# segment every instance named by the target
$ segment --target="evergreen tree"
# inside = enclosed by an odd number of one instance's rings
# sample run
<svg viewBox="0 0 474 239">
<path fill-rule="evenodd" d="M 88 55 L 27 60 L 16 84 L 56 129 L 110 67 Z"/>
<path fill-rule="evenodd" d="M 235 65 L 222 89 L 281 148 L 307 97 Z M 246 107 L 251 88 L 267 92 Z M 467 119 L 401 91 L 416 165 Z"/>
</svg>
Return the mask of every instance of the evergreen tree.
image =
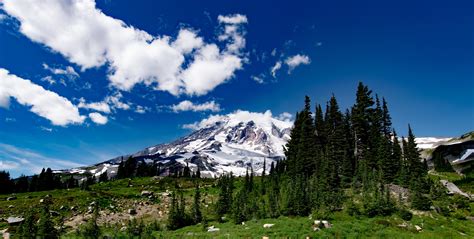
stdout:
<svg viewBox="0 0 474 239">
<path fill-rule="evenodd" d="M 23 192 L 27 192 L 29 187 L 28 177 L 24 176 L 26 175 L 21 175 L 17 180 L 15 184 L 15 186 L 16 192 L 23 193 Z"/>
<path fill-rule="evenodd" d="M 328 116 L 326 120 L 326 124 L 327 128 L 326 131 L 328 134 L 327 155 L 329 175 L 329 185 L 334 192 L 339 190 L 341 181 L 340 176 L 340 169 L 347 156 L 345 148 L 347 148 L 347 144 L 345 136 L 344 127 L 343 116 L 339 109 L 337 101 L 334 95 L 330 99 L 329 105 L 329 109 Z M 351 177 L 351 175 L 342 175 L 345 177 Z"/>
<path fill-rule="evenodd" d="M 108 181 L 108 177 L 107 172 L 105 172 L 99 175 L 99 182 L 106 182 Z"/>
<path fill-rule="evenodd" d="M 38 175 L 33 175 L 31 181 L 29 185 L 29 189 L 28 190 L 29 192 L 33 192 L 38 191 L 38 186 L 39 180 Z"/>
<path fill-rule="evenodd" d="M 35 215 L 35 210 L 32 208 L 29 209 L 31 210 L 27 210 L 25 216 L 24 215 L 24 220 L 17 230 L 18 239 L 19 238 L 32 239 L 36 238 L 37 231 L 37 227 L 36 223 L 37 219 Z"/>
<path fill-rule="evenodd" d="M 197 182 L 195 188 L 194 200 L 193 209 L 193 217 L 194 223 L 200 223 L 202 220 L 202 214 L 200 208 L 200 202 L 201 198 L 200 194 L 199 185 Z"/>
<path fill-rule="evenodd" d="M 392 131 L 392 126 L 391 117 L 389 113 L 388 107 L 385 98 L 382 98 L 382 122 L 383 132 L 386 138 L 390 138 L 390 134 Z"/>
<path fill-rule="evenodd" d="M 4 194 L 11 193 L 13 192 L 14 184 L 12 180 L 11 181 L 9 172 L 4 171 L 0 171 L 0 194 Z"/>
<path fill-rule="evenodd" d="M 130 156 L 125 162 L 124 164 L 124 168 L 125 172 L 124 173 L 126 178 L 130 178 L 136 176 L 137 162 L 138 161 L 134 158 Z"/>
<path fill-rule="evenodd" d="M 46 202 L 42 209 L 38 223 L 38 227 L 37 236 L 40 238 L 59 238 L 58 232 L 57 231 L 51 218 L 49 208 L 49 202 Z"/>
<path fill-rule="evenodd" d="M 219 193 L 217 202 L 216 207 L 216 213 L 219 218 L 219 219 L 225 214 L 230 212 L 232 207 L 232 199 L 234 187 L 234 182 L 232 174 L 228 175 L 223 175 L 218 181 Z"/>
<path fill-rule="evenodd" d="M 261 189 L 261 194 L 264 195 L 265 195 L 266 191 L 265 183 L 266 171 L 266 158 L 264 158 L 263 167 L 262 171 L 260 187 Z"/>
<path fill-rule="evenodd" d="M 308 176 L 313 173 L 316 167 L 316 159 L 313 153 L 316 149 L 316 137 L 315 133 L 314 122 L 311 111 L 310 99 L 307 95 L 305 98 L 305 105 L 304 110 L 300 113 L 299 117 L 301 118 L 301 125 L 299 138 L 297 146 L 294 168 L 290 169 L 291 175 L 304 174 Z"/>
<path fill-rule="evenodd" d="M 119 164 L 116 177 L 117 179 L 121 179 L 126 178 L 126 174 L 124 166 L 124 163 L 122 159 L 121 162 Z"/>
<path fill-rule="evenodd" d="M 201 178 L 201 174 L 200 169 L 198 166 L 197 169 L 195 176 L 197 178 Z"/>
<path fill-rule="evenodd" d="M 369 124 L 371 108 L 374 103 L 373 99 L 371 96 L 372 91 L 366 86 L 361 82 L 359 82 L 356 95 L 356 102 L 352 109 L 351 115 L 352 119 L 352 123 L 354 132 L 355 145 L 354 152 L 357 161 L 364 160 L 366 156 L 369 138 Z"/>
<path fill-rule="evenodd" d="M 352 136 L 353 134 L 352 128 L 350 120 L 351 120 L 351 116 L 349 110 L 347 110 L 344 117 L 343 121 L 343 128 L 345 140 L 344 150 L 345 154 L 342 162 L 341 169 L 340 174 L 341 172 L 341 179 L 343 186 L 347 187 L 352 182 L 355 170 L 355 166 L 354 149 L 354 141 Z"/>
</svg>

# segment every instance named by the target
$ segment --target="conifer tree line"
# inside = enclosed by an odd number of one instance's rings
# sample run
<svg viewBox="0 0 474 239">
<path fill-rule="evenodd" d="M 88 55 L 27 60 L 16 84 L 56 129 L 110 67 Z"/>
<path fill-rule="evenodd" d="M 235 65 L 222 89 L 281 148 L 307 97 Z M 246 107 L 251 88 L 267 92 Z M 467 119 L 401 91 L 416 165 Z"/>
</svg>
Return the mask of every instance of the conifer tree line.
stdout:
<svg viewBox="0 0 474 239">
<path fill-rule="evenodd" d="M 57 189 L 75 187 L 77 186 L 77 180 L 71 179 L 74 181 L 68 180 L 63 182 L 58 174 L 56 176 L 50 168 L 45 169 L 43 168 L 40 174 L 29 177 L 23 175 L 18 178 L 14 180 L 10 178 L 10 174 L 4 171 L 0 171 L 0 185 L 2 185 L 0 188 L 0 194 L 15 193 L 30 192 L 50 190 Z"/>
<path fill-rule="evenodd" d="M 120 179 L 136 177 L 144 177 L 157 176 L 162 174 L 162 170 L 159 164 L 156 163 L 148 164 L 144 162 L 139 162 L 136 158 L 130 157 L 125 161 L 122 160 L 119 164 L 115 178 L 116 179 Z M 176 178 L 201 178 L 200 171 L 199 167 L 195 173 L 190 168 L 188 164 L 184 167 L 177 167 L 166 169 L 169 171 L 168 176 Z"/>
<path fill-rule="evenodd" d="M 392 126 L 391 118 L 387 101 L 372 93 L 362 82 L 358 84 L 355 104 L 349 109 L 342 111 L 334 94 L 325 105 L 317 104 L 313 106 L 308 96 L 305 97 L 303 109 L 297 113 L 291 133 L 291 138 L 285 146 L 285 159 L 271 165 L 269 176 L 264 173 L 258 181 L 254 181 L 252 169 L 248 170 L 242 186 L 237 189 L 234 185 L 234 176 L 227 175 L 220 178 L 218 184 L 220 192 L 216 207 L 216 214 L 219 219 L 228 215 L 237 223 L 256 218 L 277 217 L 281 215 L 291 215 L 306 216 L 312 213 L 320 215 L 330 211 L 347 210 L 350 214 L 361 213 L 371 216 L 392 214 L 398 210 L 396 202 L 390 197 L 388 185 L 393 184 L 408 188 L 414 193 L 410 201 L 413 208 L 426 210 L 430 205 L 430 199 L 426 197 L 433 185 L 427 176 L 427 163 L 421 160 L 412 129 L 408 125 L 408 137 L 400 140 Z M 362 203 L 355 205 L 354 197 L 362 198 Z"/>
<path fill-rule="evenodd" d="M 68 175 L 54 174 L 51 168 L 44 169 L 44 167 L 39 175 L 34 175 L 30 177 L 23 175 L 16 179 L 10 178 L 10 174 L 5 171 L 0 171 L 0 194 L 19 193 L 28 192 L 45 191 L 57 189 L 64 189 L 80 187 L 83 189 L 87 190 L 89 186 L 95 183 L 109 181 L 110 179 L 106 172 L 102 173 L 98 177 L 88 174 L 81 175 L 76 177 L 73 175 Z M 149 164 L 142 162 L 138 162 L 138 160 L 130 156 L 127 160 L 121 161 L 118 167 L 117 174 L 113 179 L 120 179 L 138 177 L 147 177 L 160 175 L 161 169 L 157 163 Z M 188 165 L 184 166 L 186 167 L 170 169 L 169 176 L 176 178 L 199 178 L 201 177 L 199 168 L 196 172 L 192 171 Z"/>
</svg>

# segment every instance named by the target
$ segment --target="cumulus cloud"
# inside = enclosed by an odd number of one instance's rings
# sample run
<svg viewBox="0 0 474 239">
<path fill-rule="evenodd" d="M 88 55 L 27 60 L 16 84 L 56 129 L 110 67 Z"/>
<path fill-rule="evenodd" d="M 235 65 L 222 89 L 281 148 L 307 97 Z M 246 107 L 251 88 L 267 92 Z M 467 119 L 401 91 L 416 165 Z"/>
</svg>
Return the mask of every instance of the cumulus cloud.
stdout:
<svg viewBox="0 0 474 239">
<path fill-rule="evenodd" d="M 302 64 L 307 65 L 311 62 L 309 57 L 305 55 L 297 54 L 298 55 L 291 56 L 287 58 L 286 57 L 285 64 L 288 65 L 288 69 L 289 68 L 288 72 L 290 75 L 292 71 L 297 67 Z"/>
<path fill-rule="evenodd" d="M 275 78 L 276 78 L 276 74 L 279 69 L 281 69 L 282 65 L 282 62 L 281 61 L 277 61 L 273 67 L 271 67 L 271 71 L 270 69 L 271 75 Z"/>
<path fill-rule="evenodd" d="M 150 111 L 150 108 L 148 107 L 146 107 L 138 105 L 135 107 L 135 112 L 141 114 L 143 114 L 147 112 L 148 111 Z"/>
<path fill-rule="evenodd" d="M 293 116 L 291 116 L 293 115 L 287 112 L 284 112 L 282 113 L 276 117 L 278 119 L 282 121 L 286 121 L 290 122 L 291 121 Z"/>
<path fill-rule="evenodd" d="M 221 110 L 219 104 L 214 101 L 211 101 L 200 104 L 196 104 L 188 100 L 186 100 L 179 103 L 180 104 L 173 105 L 170 107 L 174 112 L 189 111 L 195 111 L 193 112 L 202 111 L 208 111 L 217 112 Z"/>
<path fill-rule="evenodd" d="M 56 75 L 64 75 L 71 79 L 75 79 L 75 78 L 79 77 L 79 74 L 75 71 L 73 67 L 69 66 L 68 66 L 64 68 L 57 68 L 51 67 L 45 63 L 42 64 L 44 65 L 42 65 L 45 70 L 47 70 Z"/>
<path fill-rule="evenodd" d="M 105 116 L 99 113 L 95 112 L 91 113 L 89 113 L 89 116 L 92 121 L 97 124 L 102 125 L 106 124 L 108 122 L 108 118 Z"/>
<path fill-rule="evenodd" d="M 119 109 L 123 110 L 127 110 L 131 109 L 130 103 L 125 103 L 121 101 L 122 97 L 122 94 L 118 92 L 115 93 L 104 98 L 104 100 L 97 102 L 91 102 L 87 103 L 85 99 L 80 97 L 78 107 L 81 108 L 98 111 L 104 113 L 108 114 L 115 110 Z"/>
<path fill-rule="evenodd" d="M 58 82 L 51 76 L 46 76 L 42 78 L 39 80 L 46 82 L 50 85 L 56 84 Z M 66 86 L 66 82 L 62 79 L 59 79 L 59 83 L 65 86 Z"/>
<path fill-rule="evenodd" d="M 240 110 L 235 111 L 235 112 L 224 115 L 212 115 L 205 119 L 192 123 L 183 125 L 182 128 L 187 129 L 197 130 L 211 126 L 219 122 L 226 122 L 230 126 L 235 126 L 242 122 L 246 123 L 247 122 L 252 121 L 261 127 L 265 127 L 271 130 L 274 125 L 280 128 L 291 128 L 293 123 L 289 120 L 283 120 L 273 117 L 272 112 L 268 110 L 262 113 L 258 112 L 252 112 Z"/>
<path fill-rule="evenodd" d="M 184 94 L 193 95 L 203 95 L 234 77 L 236 71 L 242 69 L 245 58 L 241 52 L 245 45 L 243 26 L 247 21 L 246 16 L 238 14 L 227 16 L 219 16 L 218 21 L 222 30 L 217 39 L 225 43 L 224 49 L 220 49 L 215 43 L 205 43 L 203 39 L 197 35 L 196 31 L 188 29 L 181 29 L 175 39 L 166 35 L 154 36 L 107 15 L 97 8 L 94 0 L 74 0 L 66 1 L 58 0 L 40 1 L 18 0 L 4 0 L 2 9 L 20 22 L 20 32 L 32 40 L 42 44 L 63 55 L 71 62 L 80 66 L 82 70 L 107 65 L 110 84 L 118 89 L 127 91 L 131 89 L 137 84 L 144 84 L 152 87 L 157 90 L 166 91 L 174 95 Z"/>
<path fill-rule="evenodd" d="M 81 116 L 77 107 L 74 105 L 67 99 L 54 92 L 47 90 L 40 86 L 35 84 L 29 80 L 18 77 L 9 73 L 6 69 L 0 68 L 0 106 L 7 108 L 9 107 L 9 99 L 12 97 L 16 99 L 20 104 L 30 107 L 29 110 L 39 116 L 50 120 L 53 125 L 65 126 L 69 124 L 82 124 L 86 116 Z"/>
<path fill-rule="evenodd" d="M 86 103 L 84 98 L 80 98 L 78 106 L 79 108 L 83 108 L 93 110 L 99 111 L 105 113 L 110 113 L 111 111 L 111 109 L 108 103 L 105 101 L 98 102 Z"/>
</svg>

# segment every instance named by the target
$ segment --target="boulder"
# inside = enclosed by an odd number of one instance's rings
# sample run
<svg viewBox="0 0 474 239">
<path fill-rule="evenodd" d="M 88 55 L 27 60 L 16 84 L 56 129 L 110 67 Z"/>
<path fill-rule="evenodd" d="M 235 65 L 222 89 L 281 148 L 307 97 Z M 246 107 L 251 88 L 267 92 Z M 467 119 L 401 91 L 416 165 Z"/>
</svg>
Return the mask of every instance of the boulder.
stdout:
<svg viewBox="0 0 474 239">
<path fill-rule="evenodd" d="M 128 214 L 132 215 L 136 215 L 137 213 L 135 209 L 128 209 Z"/>
<path fill-rule="evenodd" d="M 265 224 L 264 223 L 263 228 L 270 228 L 274 226 L 274 224 Z"/>
<path fill-rule="evenodd" d="M 153 192 L 151 191 L 142 191 L 141 194 L 141 196 L 146 197 L 152 196 L 153 194 Z"/>
<path fill-rule="evenodd" d="M 423 230 L 420 226 L 416 225 L 415 224 L 415 229 L 419 232 Z"/>
<path fill-rule="evenodd" d="M 9 205 L 8 208 L 14 208 L 16 206 L 12 205 Z"/>
<path fill-rule="evenodd" d="M 215 226 L 211 226 L 207 228 L 209 229 L 206 231 L 211 232 L 221 231 L 220 230 L 219 228 L 215 228 Z"/>
<path fill-rule="evenodd" d="M 11 196 L 13 197 L 9 197 L 5 200 L 10 201 L 15 200 L 18 198 L 15 196 Z"/>
<path fill-rule="evenodd" d="M 325 220 L 323 220 L 322 223 L 325 229 L 326 228 L 331 228 L 332 226 L 332 224 Z"/>
<path fill-rule="evenodd" d="M 10 225 L 17 225 L 24 221 L 24 218 L 18 217 L 8 217 L 7 219 L 7 223 Z"/>
</svg>

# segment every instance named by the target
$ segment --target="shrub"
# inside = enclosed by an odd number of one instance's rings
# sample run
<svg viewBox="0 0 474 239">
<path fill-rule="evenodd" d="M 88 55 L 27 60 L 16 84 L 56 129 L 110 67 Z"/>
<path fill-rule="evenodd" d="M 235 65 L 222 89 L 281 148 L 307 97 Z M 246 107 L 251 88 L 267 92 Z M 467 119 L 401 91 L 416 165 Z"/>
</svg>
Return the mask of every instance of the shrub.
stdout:
<svg viewBox="0 0 474 239">
<path fill-rule="evenodd" d="M 420 210 L 426 211 L 430 209 L 430 207 L 432 204 L 431 200 L 428 197 L 424 196 L 420 193 L 415 193 L 412 198 L 411 207 L 415 209 Z"/>
<path fill-rule="evenodd" d="M 405 209 L 400 209 L 398 213 L 401 218 L 406 221 L 410 221 L 412 219 L 413 215 L 411 212 Z"/>
</svg>

